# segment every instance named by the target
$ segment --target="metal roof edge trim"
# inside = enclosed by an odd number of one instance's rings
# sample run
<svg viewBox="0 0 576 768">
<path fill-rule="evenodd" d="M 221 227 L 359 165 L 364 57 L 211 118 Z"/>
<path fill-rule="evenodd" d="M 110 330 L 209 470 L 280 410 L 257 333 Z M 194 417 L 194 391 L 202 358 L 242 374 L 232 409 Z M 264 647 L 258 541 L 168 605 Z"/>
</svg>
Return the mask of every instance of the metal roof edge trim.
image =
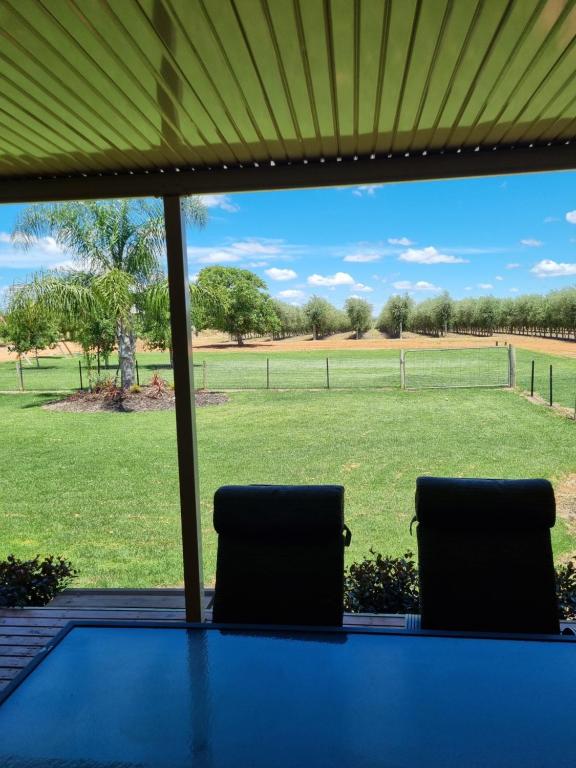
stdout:
<svg viewBox="0 0 576 768">
<path fill-rule="evenodd" d="M 369 184 L 378 184 L 568 170 L 576 170 L 576 143 L 567 142 L 548 146 L 483 149 L 351 159 L 338 159 L 238 167 L 122 174 L 118 173 L 38 178 L 0 179 L 0 204 L 95 199 L 246 192 Z"/>
</svg>

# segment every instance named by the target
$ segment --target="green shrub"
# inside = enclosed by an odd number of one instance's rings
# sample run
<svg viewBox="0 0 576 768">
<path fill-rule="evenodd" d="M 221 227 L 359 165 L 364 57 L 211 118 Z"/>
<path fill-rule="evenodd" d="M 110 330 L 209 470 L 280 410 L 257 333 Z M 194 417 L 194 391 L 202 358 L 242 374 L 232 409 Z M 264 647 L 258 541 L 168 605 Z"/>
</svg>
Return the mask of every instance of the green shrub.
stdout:
<svg viewBox="0 0 576 768">
<path fill-rule="evenodd" d="M 345 610 L 349 612 L 386 613 L 414 613 L 419 611 L 419 590 L 418 575 L 413 553 L 408 551 L 403 557 L 385 557 L 371 549 L 371 556 L 358 563 L 352 563 L 345 573 L 345 596 L 344 600 Z"/>
<path fill-rule="evenodd" d="M 371 556 L 358 563 L 354 563 L 345 571 L 345 591 L 344 604 L 346 612 L 357 613 L 419 613 L 419 588 L 418 575 L 413 553 L 409 552 L 400 558 L 385 557 L 371 549 Z M 558 605 L 558 615 L 560 620 L 576 620 L 576 559 L 556 567 L 556 589 Z"/>
<path fill-rule="evenodd" d="M 56 594 L 64 589 L 77 574 L 70 562 L 53 556 L 49 556 L 41 560 L 39 556 L 27 561 L 17 559 L 13 555 L 9 555 L 5 561 L 0 561 L 0 607 L 18 607 L 46 605 Z"/>
<path fill-rule="evenodd" d="M 559 617 L 562 620 L 576 620 L 576 561 L 572 560 L 564 564 L 560 565 L 556 567 L 556 586 L 558 603 Z"/>
</svg>

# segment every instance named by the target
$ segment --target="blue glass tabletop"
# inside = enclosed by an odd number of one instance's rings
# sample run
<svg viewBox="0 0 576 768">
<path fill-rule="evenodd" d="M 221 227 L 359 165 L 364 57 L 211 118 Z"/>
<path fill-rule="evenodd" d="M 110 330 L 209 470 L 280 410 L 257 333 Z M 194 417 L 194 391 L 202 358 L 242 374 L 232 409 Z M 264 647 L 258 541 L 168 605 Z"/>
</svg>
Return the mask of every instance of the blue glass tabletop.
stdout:
<svg viewBox="0 0 576 768">
<path fill-rule="evenodd" d="M 517 640 L 497 640 L 371 633 L 221 631 L 217 629 L 131 627 L 74 627 L 0 705 L 0 765 L 4 768 L 226 768 L 296 768 L 300 766 L 359 768 L 433 766 L 483 766 L 572 766 L 576 644 Z"/>
</svg>

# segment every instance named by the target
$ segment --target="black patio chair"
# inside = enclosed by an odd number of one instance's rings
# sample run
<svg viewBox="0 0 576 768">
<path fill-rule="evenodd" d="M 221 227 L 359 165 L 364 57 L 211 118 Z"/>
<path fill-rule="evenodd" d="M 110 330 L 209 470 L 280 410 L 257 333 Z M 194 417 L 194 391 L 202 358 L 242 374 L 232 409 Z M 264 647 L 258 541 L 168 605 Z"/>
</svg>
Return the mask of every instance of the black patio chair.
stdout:
<svg viewBox="0 0 576 768">
<path fill-rule="evenodd" d="M 550 529 L 555 524 L 555 502 L 553 488 L 547 480 L 505 480 L 420 477 L 417 481 L 416 509 L 422 629 L 515 633 L 559 633 L 559 624 Z"/>
<path fill-rule="evenodd" d="M 344 490 L 341 486 L 326 485 L 322 486 L 225 486 L 217 490 L 214 499 L 214 526 L 218 534 L 216 581 L 213 605 L 213 622 L 224 623 L 341 626 L 343 611 L 343 589 L 344 547 L 349 543 L 350 533 L 344 524 L 343 510 Z"/>
</svg>

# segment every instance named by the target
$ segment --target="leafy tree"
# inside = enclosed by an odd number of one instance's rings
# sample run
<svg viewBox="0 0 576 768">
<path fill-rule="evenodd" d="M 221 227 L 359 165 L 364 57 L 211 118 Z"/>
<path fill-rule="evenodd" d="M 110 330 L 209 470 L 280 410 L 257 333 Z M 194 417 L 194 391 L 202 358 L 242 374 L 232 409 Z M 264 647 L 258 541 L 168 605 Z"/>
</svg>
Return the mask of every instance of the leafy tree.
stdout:
<svg viewBox="0 0 576 768">
<path fill-rule="evenodd" d="M 31 351 L 35 351 L 36 365 L 39 366 L 38 350 L 53 346 L 57 343 L 60 336 L 55 318 L 47 312 L 42 305 L 28 298 L 23 300 L 21 287 L 13 291 L 8 306 L 8 310 L 2 319 L 0 330 L 2 337 L 7 341 L 9 350 L 16 352 L 19 358 Z"/>
<path fill-rule="evenodd" d="M 367 331 L 372 327 L 372 305 L 363 299 L 351 297 L 346 300 L 345 308 L 352 328 L 355 332 L 357 340 Z"/>
<path fill-rule="evenodd" d="M 212 328 L 226 332 L 235 338 L 239 346 L 244 344 L 243 337 L 250 333 L 264 333 L 278 331 L 280 324 L 273 303 L 266 290 L 266 283 L 254 273 L 248 270 L 230 267 L 215 266 L 202 269 L 198 275 L 197 286 L 212 295 L 220 297 L 221 301 L 205 307 L 199 328 Z"/>
<path fill-rule="evenodd" d="M 14 228 L 13 240 L 25 248 L 31 247 L 40 237 L 49 236 L 75 261 L 78 269 L 74 271 L 58 271 L 36 276 L 28 286 L 27 295 L 73 327 L 82 316 L 87 314 L 112 320 L 118 350 L 122 387 L 131 387 L 135 376 L 135 348 L 137 320 L 134 310 L 141 297 L 161 272 L 161 262 L 165 253 L 165 233 L 162 207 L 158 201 L 117 200 L 113 201 L 33 205 L 24 209 Z M 185 221 L 201 226 L 207 221 L 206 210 L 199 198 L 191 197 L 182 202 Z"/>
<path fill-rule="evenodd" d="M 414 304 L 411 298 L 406 294 L 404 295 L 394 295 L 389 298 L 378 318 L 376 325 L 379 331 L 395 336 L 401 339 L 403 331 L 408 325 L 410 317 Z"/>
<path fill-rule="evenodd" d="M 303 309 L 307 322 L 307 327 L 312 333 L 314 340 L 329 333 L 334 326 L 335 314 L 335 308 L 326 300 L 315 295 L 304 305 Z"/>
<path fill-rule="evenodd" d="M 304 313 L 301 307 L 293 305 L 273 298 L 273 305 L 280 324 L 279 328 L 275 335 L 276 338 L 284 338 L 300 334 L 305 332 L 307 323 Z"/>
<path fill-rule="evenodd" d="M 444 291 L 438 298 L 434 300 L 434 316 L 440 332 L 444 335 L 447 334 L 453 311 L 453 302 L 448 292 Z"/>
</svg>

